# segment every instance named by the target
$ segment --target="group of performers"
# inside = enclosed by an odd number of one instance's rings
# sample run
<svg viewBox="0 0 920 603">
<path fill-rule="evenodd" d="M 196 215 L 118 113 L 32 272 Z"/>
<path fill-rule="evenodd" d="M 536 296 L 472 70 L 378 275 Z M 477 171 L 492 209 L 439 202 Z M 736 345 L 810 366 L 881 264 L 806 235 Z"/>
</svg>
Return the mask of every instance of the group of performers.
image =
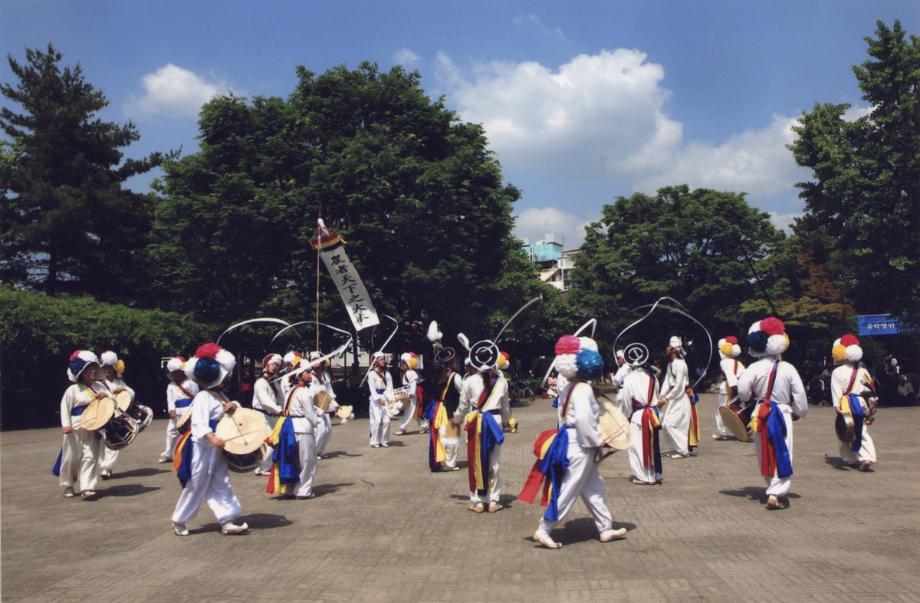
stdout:
<svg viewBox="0 0 920 603">
<path fill-rule="evenodd" d="M 469 509 L 477 514 L 502 510 L 502 458 L 505 429 L 514 425 L 509 406 L 509 384 L 503 372 L 509 359 L 492 341 L 482 341 L 469 348 L 461 334 L 459 338 L 469 352 L 459 373 L 460 358 L 452 348 L 435 347 L 439 376 L 432 389 L 438 395 L 426 405 L 414 353 L 399 356 L 402 387 L 395 389 L 384 352 L 374 353 L 367 377 L 369 401 L 369 446 L 388 448 L 392 404 L 400 398 L 405 412 L 398 434 L 404 434 L 413 420 L 428 437 L 428 463 L 431 471 L 457 471 L 462 435 L 466 433 Z M 549 535 L 580 496 L 593 517 L 601 542 L 624 538 L 625 528 L 615 529 L 598 467 L 605 444 L 598 417 L 604 412 L 591 384 L 603 375 L 603 361 L 593 338 L 565 335 L 555 346 L 558 394 L 555 427 L 540 434 L 533 448 L 537 459 L 518 500 L 532 502 L 542 487 L 545 511 L 532 537 L 547 549 L 562 546 Z M 232 352 L 207 342 L 188 360 L 178 356 L 168 360 L 166 397 L 169 417 L 161 463 L 172 462 L 182 487 L 172 518 L 174 533 L 184 537 L 203 502 L 208 505 L 226 535 L 247 532 L 247 523 L 239 521 L 242 507 L 231 486 L 224 449 L 227 442 L 216 434 L 220 419 L 238 412 L 239 404 L 229 400 L 223 388 L 236 363 Z M 256 467 L 256 475 L 268 476 L 267 493 L 304 500 L 312 498 L 317 466 L 330 442 L 333 414 L 340 410 L 324 357 L 316 350 L 307 355 L 270 353 L 262 359 L 263 373 L 255 383 L 252 407 L 263 416 L 268 454 Z M 750 326 L 745 345 L 755 361 L 746 368 L 738 359 L 742 349 L 734 336 L 719 340 L 720 368 L 719 407 L 752 401 L 750 426 L 769 508 L 786 508 L 793 471 L 793 424 L 808 413 L 805 391 L 796 368 L 781 358 L 790 344 L 782 321 L 768 317 Z M 661 484 L 663 453 L 676 460 L 695 455 L 701 432 L 681 338 L 672 336 L 667 347 L 668 369 L 659 372 L 648 357 L 630 361 L 618 350 L 614 382 L 617 404 L 629 422 L 628 461 L 634 485 Z M 64 435 L 58 473 L 66 497 L 96 498 L 97 478 L 110 475 L 118 454 L 96 432 L 80 429 L 82 414 L 94 401 L 127 393 L 133 400 L 134 392 L 123 380 L 124 364 L 112 351 L 100 355 L 81 349 L 70 357 L 66 374 L 72 383 L 61 400 L 61 424 Z M 860 362 L 863 353 L 856 338 L 848 334 L 835 341 L 832 354 L 837 366 L 831 380 L 839 418 L 856 430 L 853 440 L 839 445 L 842 461 L 866 471 L 876 461 L 875 446 L 868 432 L 874 412 L 871 377 Z M 717 412 L 714 440 L 733 437 Z"/>
</svg>

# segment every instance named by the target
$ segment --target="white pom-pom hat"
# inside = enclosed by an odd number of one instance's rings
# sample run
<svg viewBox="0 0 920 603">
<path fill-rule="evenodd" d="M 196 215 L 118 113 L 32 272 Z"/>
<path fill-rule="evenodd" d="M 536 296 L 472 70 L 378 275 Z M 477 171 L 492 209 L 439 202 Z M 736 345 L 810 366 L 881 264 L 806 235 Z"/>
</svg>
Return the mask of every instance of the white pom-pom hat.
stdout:
<svg viewBox="0 0 920 603">
<path fill-rule="evenodd" d="M 859 362 L 864 354 L 857 337 L 850 333 L 843 335 L 835 341 L 832 347 L 832 356 L 835 362 L 840 364 L 846 361 L 854 363 Z"/>
<path fill-rule="evenodd" d="M 179 356 L 175 356 L 177 357 L 170 358 L 166 365 L 166 371 L 170 373 L 179 370 L 183 370 L 184 365 L 186 361 L 185 357 Z"/>
<path fill-rule="evenodd" d="M 728 336 L 719 340 L 718 345 L 719 353 L 722 358 L 728 358 L 732 359 L 740 356 L 742 352 L 741 348 L 736 337 L 732 336 Z"/>
<path fill-rule="evenodd" d="M 118 355 L 113 351 L 109 350 L 104 352 L 100 355 L 100 365 L 104 367 L 105 366 L 110 366 L 114 368 L 118 361 Z"/>
</svg>

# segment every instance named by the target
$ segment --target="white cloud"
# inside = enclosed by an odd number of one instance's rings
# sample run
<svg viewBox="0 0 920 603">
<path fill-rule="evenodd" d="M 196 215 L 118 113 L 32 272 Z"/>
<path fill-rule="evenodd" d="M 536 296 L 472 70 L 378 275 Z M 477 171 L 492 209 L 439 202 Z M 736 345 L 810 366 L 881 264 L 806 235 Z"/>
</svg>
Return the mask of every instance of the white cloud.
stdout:
<svg viewBox="0 0 920 603">
<path fill-rule="evenodd" d="M 803 215 L 801 212 L 795 213 L 780 213 L 773 211 L 768 212 L 770 219 L 773 226 L 784 231 L 788 234 L 792 232 L 791 228 L 793 221 Z"/>
<path fill-rule="evenodd" d="M 145 93 L 140 98 L 132 98 L 125 109 L 130 113 L 148 115 L 162 114 L 186 117 L 197 116 L 200 107 L 211 98 L 231 91 L 230 85 L 224 81 L 200 76 L 189 70 L 170 63 L 142 77 L 142 85 Z"/>
<path fill-rule="evenodd" d="M 647 61 L 646 55 L 638 50 L 619 49 L 591 55 L 580 54 L 554 71 L 536 62 L 495 62 L 473 66 L 468 76 L 443 52 L 437 56 L 437 74 L 449 92 L 449 97 L 464 119 L 483 124 L 492 147 L 505 165 L 534 167 L 566 177 L 593 177 L 614 174 L 635 174 L 662 167 L 681 141 L 682 125 L 668 117 L 662 110 L 669 94 L 661 85 L 665 70 L 659 65 Z"/>
<path fill-rule="evenodd" d="M 412 69 L 419 65 L 420 57 L 410 49 L 406 48 L 401 48 L 395 52 L 392 58 L 392 64 L 401 66 L 406 69 Z"/>
<path fill-rule="evenodd" d="M 539 208 L 526 208 L 515 216 L 515 235 L 520 239 L 526 239 L 532 243 L 538 240 L 543 240 L 549 235 L 555 235 L 556 240 L 564 240 L 564 249 L 573 249 L 579 247 L 584 239 L 584 229 L 590 222 L 570 213 L 554 207 L 543 207 Z"/>
<path fill-rule="evenodd" d="M 797 119 L 775 114 L 770 125 L 762 129 L 752 129 L 730 136 L 725 142 L 715 145 L 693 142 L 680 149 L 670 159 L 666 168 L 641 179 L 635 188 L 648 192 L 665 185 L 683 183 L 696 187 L 751 193 L 760 196 L 768 196 L 791 190 L 796 182 L 807 178 L 809 171 L 798 166 L 786 145 L 791 144 L 795 137 L 792 127 Z"/>
<path fill-rule="evenodd" d="M 533 13 L 516 15 L 513 20 L 514 25 L 518 27 L 530 27 L 534 28 L 541 33 L 546 34 L 563 40 L 567 39 L 561 27 L 551 27 L 546 25 Z"/>
</svg>

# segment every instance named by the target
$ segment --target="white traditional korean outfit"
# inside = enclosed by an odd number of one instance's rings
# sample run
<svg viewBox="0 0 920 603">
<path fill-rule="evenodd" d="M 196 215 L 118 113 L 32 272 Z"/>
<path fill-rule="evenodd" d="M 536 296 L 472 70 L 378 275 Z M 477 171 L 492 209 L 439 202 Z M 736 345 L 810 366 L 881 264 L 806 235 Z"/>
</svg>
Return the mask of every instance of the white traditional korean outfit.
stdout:
<svg viewBox="0 0 920 603">
<path fill-rule="evenodd" d="M 598 426 L 599 407 L 589 383 L 572 382 L 561 392 L 557 412 L 558 429 L 567 429 L 568 447 L 567 457 L 569 465 L 562 480 L 557 500 L 558 520 L 552 521 L 542 518 L 537 529 L 548 534 L 570 511 L 576 500 L 580 497 L 592 516 L 599 533 L 612 528 L 612 517 L 604 499 L 604 482 L 600 475 L 595 457 L 596 450 L 603 445 Z"/>
<path fill-rule="evenodd" d="M 461 391 L 459 405 L 453 416 L 464 425 L 463 421 L 468 414 L 476 409 L 485 388 L 484 378 L 488 377 L 486 373 L 479 372 L 468 377 L 464 381 Z M 472 503 L 499 503 L 502 485 L 501 474 L 501 456 L 502 444 L 496 444 L 489 456 L 489 482 L 487 492 L 482 498 L 475 490 L 470 491 L 470 499 Z M 501 425 L 506 425 L 511 417 L 510 411 L 507 380 L 499 375 L 490 395 L 481 408 L 480 412 L 500 415 L 499 421 Z"/>
<path fill-rule="evenodd" d="M 647 468 L 644 464 L 642 423 L 643 409 L 632 410 L 640 405 L 656 409 L 659 395 L 659 388 L 656 378 L 644 370 L 636 369 L 629 372 L 624 382 L 622 390 L 624 401 L 628 401 L 630 408 L 630 433 L 631 437 L 628 455 L 630 470 L 635 479 L 648 483 L 658 482 L 662 476 L 656 469 L 653 461 Z M 649 395 L 650 384 L 652 393 L 650 400 Z M 649 439 L 651 446 L 654 440 Z"/>
<path fill-rule="evenodd" d="M 273 430 L 283 410 L 283 401 L 278 383 L 272 383 L 265 376 L 261 376 L 254 382 L 252 407 L 261 413 L 270 432 Z M 269 453 L 260 463 L 257 470 L 257 474 L 266 474 L 270 471 L 272 463 L 271 456 L 272 447 L 268 447 Z"/>
<path fill-rule="evenodd" d="M 177 524 L 185 524 L 196 516 L 205 501 L 218 521 L 222 526 L 233 521 L 242 513 L 241 505 L 231 486 L 227 465 L 222 449 L 212 447 L 206 435 L 213 432 L 211 424 L 216 424 L 224 415 L 223 404 L 228 400 L 221 393 L 209 390 L 199 392 L 195 397 L 191 407 L 191 435 L 186 445 L 193 445 L 191 475 L 181 493 L 172 516 L 172 521 Z"/>
<path fill-rule="evenodd" d="M 790 460 L 793 460 L 793 414 L 801 418 L 807 414 L 808 409 L 806 393 L 800 377 L 795 367 L 788 363 L 780 360 L 779 356 L 768 356 L 758 360 L 744 370 L 739 379 L 738 386 L 740 400 L 755 399 L 757 403 L 752 416 L 757 417 L 761 401 L 767 392 L 770 373 L 775 363 L 780 361 L 771 397 L 773 402 L 779 405 L 786 427 L 785 443 L 789 451 Z M 767 485 L 766 494 L 770 496 L 784 497 L 788 494 L 793 476 L 782 478 L 775 475 L 764 478 Z M 754 443 L 758 464 L 760 466 L 762 450 L 761 440 L 766 434 L 754 432 Z"/>
<path fill-rule="evenodd" d="M 102 457 L 104 447 L 101 438 L 94 432 L 80 429 L 81 416 L 73 416 L 74 411 L 91 403 L 95 398 L 95 393 L 102 387 L 95 383 L 92 389 L 81 383 L 77 383 L 68 387 L 63 394 L 60 405 L 61 424 L 62 428 L 71 427 L 73 431 L 63 436 L 59 482 L 60 486 L 66 488 L 76 488 L 75 482 L 79 481 L 79 488 L 85 491 L 95 491 L 99 472 L 99 463 Z"/>
<path fill-rule="evenodd" d="M 872 390 L 867 384 L 872 382 L 871 376 L 865 368 L 861 366 L 857 368 L 848 362 L 835 368 L 831 375 L 831 398 L 835 407 L 839 411 L 841 398 L 850 393 L 859 394 Z M 854 452 L 851 446 L 838 440 L 840 456 L 844 462 L 849 463 L 865 462 L 876 463 L 877 457 L 874 442 L 868 431 L 868 426 L 864 423 L 862 429 L 862 435 L 860 448 L 858 452 Z M 869 416 L 869 409 L 864 399 L 860 396 L 859 400 L 867 419 Z M 847 390 L 855 367 L 857 374 L 851 390 Z"/>
<path fill-rule="evenodd" d="M 198 385 L 191 380 L 186 380 L 180 385 L 172 381 L 167 385 L 166 394 L 168 412 L 176 412 L 175 418 L 170 418 L 167 425 L 165 447 L 160 456 L 161 461 L 167 461 L 172 460 L 175 446 L 179 436 L 177 425 L 179 421 L 186 413 L 191 412 L 191 404 L 177 408 L 177 402 L 188 400 L 193 400 L 199 391 Z"/>
<path fill-rule="evenodd" d="M 670 362 L 663 382 L 661 386 L 660 396 L 666 399 L 667 403 L 661 411 L 662 437 L 661 446 L 662 452 L 672 451 L 683 456 L 689 455 L 689 431 L 691 419 L 691 402 L 686 393 L 686 389 L 689 385 L 688 368 L 686 363 L 682 358 L 678 357 Z"/>
<path fill-rule="evenodd" d="M 312 387 L 296 386 L 289 396 L 289 400 L 287 404 L 287 415 L 290 419 L 297 439 L 301 470 L 300 479 L 293 493 L 298 497 L 309 497 L 313 495 L 313 484 L 317 467 L 316 444 L 316 431 L 322 420 L 317 413 L 314 404 L 314 391 Z"/>
<path fill-rule="evenodd" d="M 729 437 L 733 437 L 733 435 L 725 426 L 718 408 L 728 405 L 731 401 L 728 394 L 731 388 L 736 388 L 738 383 L 738 377 L 745 368 L 744 364 L 736 359 L 728 358 L 720 353 L 721 358 L 720 367 L 723 377 L 720 383 L 718 403 L 715 414 L 715 436 L 722 438 Z"/>
<path fill-rule="evenodd" d="M 368 385 L 370 393 L 369 402 L 370 432 L 370 446 L 377 446 L 388 445 L 388 435 L 390 418 L 384 405 L 389 401 L 393 401 L 394 395 L 392 377 L 388 371 L 384 370 L 382 378 L 375 369 L 368 374 Z"/>
</svg>

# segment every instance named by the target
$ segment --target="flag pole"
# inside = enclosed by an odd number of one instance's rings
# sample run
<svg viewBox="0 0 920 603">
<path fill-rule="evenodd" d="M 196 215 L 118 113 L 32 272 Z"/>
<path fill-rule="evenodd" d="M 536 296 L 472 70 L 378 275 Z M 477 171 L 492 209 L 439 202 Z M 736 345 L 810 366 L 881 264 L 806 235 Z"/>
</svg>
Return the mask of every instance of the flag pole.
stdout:
<svg viewBox="0 0 920 603">
<path fill-rule="evenodd" d="M 322 220 L 322 206 L 320 202 L 319 208 L 316 234 L 317 238 L 316 259 L 316 284 L 315 317 L 316 324 L 315 335 L 315 350 L 320 352 L 320 335 L 319 331 L 320 311 L 320 264 L 321 242 L 321 229 L 319 228 L 320 220 Z"/>
</svg>

